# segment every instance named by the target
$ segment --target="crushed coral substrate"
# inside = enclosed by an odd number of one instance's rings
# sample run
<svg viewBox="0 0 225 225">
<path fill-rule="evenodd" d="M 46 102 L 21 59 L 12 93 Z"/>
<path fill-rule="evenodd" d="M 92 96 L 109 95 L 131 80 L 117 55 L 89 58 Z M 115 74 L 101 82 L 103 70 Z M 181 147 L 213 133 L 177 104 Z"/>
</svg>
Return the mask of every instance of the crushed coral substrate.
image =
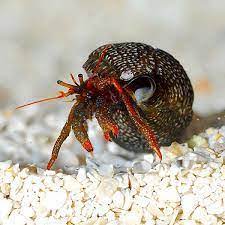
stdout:
<svg viewBox="0 0 225 225">
<path fill-rule="evenodd" d="M 189 142 L 183 144 L 173 143 L 168 147 L 161 147 L 163 159 L 160 163 L 152 154 L 146 154 L 132 160 L 125 159 L 118 155 L 119 164 L 115 164 L 118 156 L 111 157 L 112 153 L 105 150 L 105 161 L 100 158 L 96 159 L 87 158 L 86 162 L 79 166 L 68 166 L 66 168 L 47 171 L 42 167 L 50 154 L 50 146 L 58 134 L 47 130 L 58 130 L 55 123 L 50 123 L 55 119 L 53 115 L 49 115 L 47 120 L 42 116 L 42 121 L 48 121 L 45 125 L 39 123 L 35 124 L 26 120 L 20 120 L 15 117 L 5 120 L 7 116 L 2 114 L 0 125 L 1 132 L 0 147 L 5 156 L 12 154 L 13 162 L 4 160 L 0 165 L 0 224 L 7 225 L 71 225 L 75 224 L 116 225 L 137 225 L 141 224 L 152 225 L 221 225 L 225 223 L 225 167 L 224 163 L 225 151 L 225 126 L 219 129 L 209 128 L 203 133 L 193 136 Z M 38 152 L 43 153 L 42 150 L 35 150 L 38 146 L 47 148 L 46 157 L 34 158 Z M 28 165 L 29 157 L 31 161 L 36 159 L 36 165 Z M 94 133 L 98 139 L 98 128 Z M 64 157 L 65 165 L 69 157 Z M 25 161 L 20 160 L 23 156 L 23 148 Z M 38 133 L 44 137 L 38 139 Z M 17 157 L 21 165 L 16 164 Z M 82 162 L 74 159 L 78 165 Z M 15 155 L 17 147 L 19 155 Z M 64 147 L 68 148 L 70 141 Z M 107 160 L 106 154 L 110 155 Z M 28 138 L 33 141 L 28 142 Z M 34 143 L 38 145 L 33 147 Z"/>
</svg>

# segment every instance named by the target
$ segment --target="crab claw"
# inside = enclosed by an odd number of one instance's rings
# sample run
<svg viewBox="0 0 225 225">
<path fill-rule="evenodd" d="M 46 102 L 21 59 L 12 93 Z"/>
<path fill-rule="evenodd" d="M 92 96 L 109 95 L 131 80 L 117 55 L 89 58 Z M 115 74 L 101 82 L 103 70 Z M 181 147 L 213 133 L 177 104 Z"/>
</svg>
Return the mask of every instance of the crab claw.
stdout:
<svg viewBox="0 0 225 225">
<path fill-rule="evenodd" d="M 91 140 L 88 140 L 83 143 L 82 144 L 83 148 L 89 152 L 92 158 L 94 157 L 93 151 L 93 147 L 90 141 Z"/>
<path fill-rule="evenodd" d="M 106 141 L 110 141 L 111 143 L 111 139 L 110 134 L 111 132 L 112 134 L 115 138 L 117 137 L 119 133 L 119 129 L 117 125 L 115 124 L 110 123 L 112 124 L 107 127 L 109 127 L 108 130 L 104 131 L 104 137 Z"/>
<path fill-rule="evenodd" d="M 106 131 L 105 133 L 104 131 L 104 136 L 105 140 L 111 142 L 110 131 Z"/>
<path fill-rule="evenodd" d="M 86 140 L 88 141 L 85 141 L 82 145 L 85 149 L 86 150 L 89 152 L 93 152 L 93 147 L 90 141 L 91 140 Z"/>
<path fill-rule="evenodd" d="M 95 116 L 98 121 L 98 122 L 104 133 L 105 140 L 107 141 L 111 141 L 110 133 L 111 134 L 116 138 L 119 132 L 119 128 L 118 127 L 112 119 L 107 116 L 109 114 L 108 109 L 107 107 L 101 107 L 103 108 L 98 108 L 96 111 Z"/>
</svg>

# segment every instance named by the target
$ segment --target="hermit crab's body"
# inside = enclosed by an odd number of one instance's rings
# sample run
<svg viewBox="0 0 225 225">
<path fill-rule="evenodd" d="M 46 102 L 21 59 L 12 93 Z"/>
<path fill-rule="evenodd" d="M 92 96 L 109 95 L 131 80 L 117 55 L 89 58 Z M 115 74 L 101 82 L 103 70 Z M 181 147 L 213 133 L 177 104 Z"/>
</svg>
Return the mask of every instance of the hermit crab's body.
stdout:
<svg viewBox="0 0 225 225">
<path fill-rule="evenodd" d="M 110 45 L 99 67 L 97 75 L 101 78 L 112 75 L 116 78 L 121 85 L 128 89 L 131 88 L 130 95 L 133 99 L 133 103 L 141 116 L 150 126 L 157 138 L 159 144 L 164 145 L 169 144 L 176 139 L 189 124 L 192 118 L 193 90 L 189 78 L 181 65 L 175 58 L 166 52 L 141 43 L 134 43 L 122 43 Z M 137 152 L 144 152 L 149 151 L 149 146 L 145 138 L 135 125 L 127 110 L 123 103 L 118 96 L 118 101 L 114 102 L 105 98 L 109 115 L 119 127 L 119 132 L 117 137 L 112 137 L 115 142 L 126 149 Z M 107 45 L 100 47 L 91 53 L 89 58 L 83 66 L 89 76 L 93 76 L 94 71 L 100 55 Z M 133 96 L 136 90 L 145 88 L 146 87 L 153 92 L 151 96 L 143 101 L 137 100 L 137 96 Z M 116 93 L 112 89 L 111 93 Z"/>
<path fill-rule="evenodd" d="M 192 118 L 193 90 L 189 79 L 183 68 L 177 60 L 169 54 L 159 49 L 156 49 L 146 44 L 129 42 L 125 43 L 110 44 L 102 46 L 97 49 L 90 54 L 88 59 L 83 66 L 89 78 L 84 82 L 82 75 L 78 75 L 80 82 L 79 86 L 72 75 L 71 76 L 75 85 L 68 84 L 58 80 L 58 84 L 69 88 L 68 92 L 63 92 L 58 96 L 50 99 L 66 97 L 69 95 L 76 94 L 76 101 L 71 110 L 68 119 L 61 132 L 54 146 L 51 158 L 47 168 L 50 169 L 57 157 L 60 147 L 69 134 L 72 128 L 77 139 L 87 151 L 92 152 L 93 148 L 87 134 L 86 120 L 95 116 L 104 133 L 105 139 L 108 140 L 112 139 L 121 146 L 130 151 L 141 152 L 152 150 L 156 152 L 159 157 L 162 158 L 159 148 L 159 144 L 168 144 L 175 140 L 179 135 L 189 124 Z"/>
</svg>

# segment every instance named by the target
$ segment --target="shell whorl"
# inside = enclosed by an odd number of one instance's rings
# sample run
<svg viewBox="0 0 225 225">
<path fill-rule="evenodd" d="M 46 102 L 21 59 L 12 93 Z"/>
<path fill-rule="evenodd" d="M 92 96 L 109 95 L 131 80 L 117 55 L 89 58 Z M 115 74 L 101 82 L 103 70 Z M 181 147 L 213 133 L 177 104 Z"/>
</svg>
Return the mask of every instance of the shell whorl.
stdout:
<svg viewBox="0 0 225 225">
<path fill-rule="evenodd" d="M 135 77 L 146 75 L 152 78 L 156 85 L 156 89 L 153 95 L 146 101 L 138 105 L 138 109 L 140 114 L 151 127 L 157 137 L 160 144 L 169 144 L 176 139 L 189 124 L 192 118 L 192 107 L 194 96 L 192 85 L 182 65 L 171 55 L 163 50 L 157 49 L 145 44 L 132 42 L 122 43 L 110 44 L 106 54 L 100 65 L 97 76 L 101 77 L 108 76 L 113 76 L 120 82 L 124 84 Z M 126 110 L 122 103 L 119 103 L 111 107 L 111 114 L 113 118 L 118 125 L 120 130 L 118 137 L 113 140 L 126 149 L 134 151 L 146 151 L 148 147 L 145 140 L 133 124 L 132 120 L 130 119 Z M 87 73 L 87 74 L 92 75 L 101 53 L 106 45 L 105 45 L 98 48 L 90 54 L 88 59 L 83 66 Z M 122 78 L 127 77 L 127 80 Z"/>
</svg>

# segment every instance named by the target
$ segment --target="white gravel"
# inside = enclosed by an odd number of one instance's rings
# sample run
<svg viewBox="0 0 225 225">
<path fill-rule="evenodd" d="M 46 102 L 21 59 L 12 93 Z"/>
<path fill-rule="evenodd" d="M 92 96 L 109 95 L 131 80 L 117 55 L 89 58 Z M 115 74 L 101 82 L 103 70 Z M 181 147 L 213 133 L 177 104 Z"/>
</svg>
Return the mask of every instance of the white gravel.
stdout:
<svg viewBox="0 0 225 225">
<path fill-rule="evenodd" d="M 169 147 L 161 147 L 163 159 L 161 163 L 150 154 L 146 154 L 132 160 L 125 159 L 120 156 L 114 155 L 108 151 L 104 151 L 99 147 L 94 159 L 87 158 L 86 163 L 79 159 L 81 152 L 71 152 L 71 154 L 63 154 L 68 145 L 73 149 L 72 138 L 63 147 L 56 168 L 62 168 L 55 171 L 47 171 L 43 168 L 49 157 L 51 148 L 61 122 L 51 123 L 49 118 L 62 118 L 58 115 L 41 115 L 42 120 L 33 112 L 30 116 L 20 114 L 12 115 L 1 113 L 1 134 L 0 138 L 2 162 L 0 164 L 0 224 L 7 225 L 15 224 L 20 225 L 43 225 L 102 224 L 115 225 L 119 224 L 130 225 L 146 224 L 151 225 L 203 225 L 225 224 L 225 168 L 224 164 L 225 148 L 225 126 L 219 129 L 209 128 L 206 132 L 192 138 L 189 142 L 193 148 L 189 148 L 187 143 L 182 144 L 174 143 Z M 101 132 L 96 128 L 91 131 L 97 140 Z M 75 164 L 72 165 L 70 159 L 73 154 Z M 37 165 L 27 165 L 33 161 Z M 6 161 L 7 157 L 14 161 Z M 21 166 L 15 162 L 21 162 Z M 111 150 L 116 148 L 111 146 Z M 92 128 L 96 126 L 92 124 Z"/>
</svg>

